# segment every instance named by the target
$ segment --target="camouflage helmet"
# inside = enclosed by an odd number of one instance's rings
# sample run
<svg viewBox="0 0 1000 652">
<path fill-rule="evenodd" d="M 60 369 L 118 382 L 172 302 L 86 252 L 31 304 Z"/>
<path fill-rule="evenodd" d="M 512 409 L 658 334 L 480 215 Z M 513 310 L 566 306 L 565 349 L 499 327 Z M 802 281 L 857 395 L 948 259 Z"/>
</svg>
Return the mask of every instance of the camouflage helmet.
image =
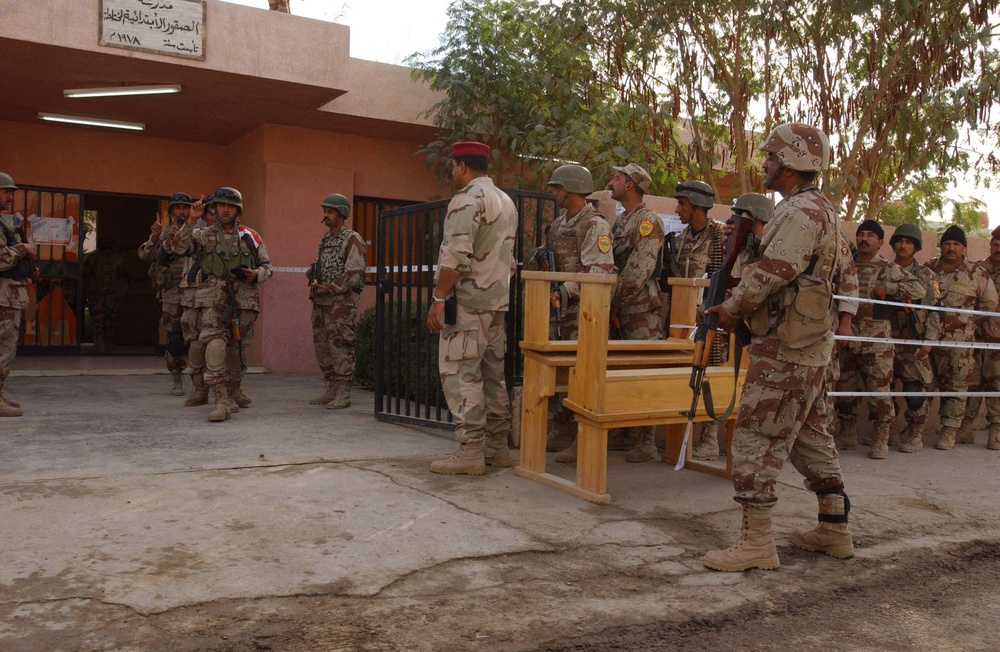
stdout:
<svg viewBox="0 0 1000 652">
<path fill-rule="evenodd" d="M 590 195 L 593 191 L 593 180 L 592 175 L 588 169 L 579 165 L 564 165 L 555 169 L 550 179 L 547 184 L 549 186 L 560 186 L 570 193 L 585 195 Z"/>
<path fill-rule="evenodd" d="M 916 225 L 907 223 L 897 227 L 890 239 L 889 245 L 893 247 L 898 239 L 906 238 L 911 240 L 915 245 L 915 250 L 919 252 L 922 248 L 922 231 Z"/>
<path fill-rule="evenodd" d="M 774 207 L 773 201 L 765 195 L 756 193 L 745 193 L 737 198 L 733 205 L 733 211 L 743 211 L 749 213 L 752 218 L 766 224 L 773 217 Z"/>
<path fill-rule="evenodd" d="M 242 196 L 240 192 L 234 188 L 230 187 L 221 187 L 212 194 L 212 204 L 228 204 L 236 206 L 241 210 L 243 209 L 243 205 Z"/>
<path fill-rule="evenodd" d="M 5 189 L 16 190 L 17 188 L 12 177 L 8 174 L 4 173 L 0 173 L 0 189 Z"/>
<path fill-rule="evenodd" d="M 326 208 L 335 209 L 345 218 L 349 216 L 351 208 L 350 202 L 346 196 L 336 193 L 328 194 L 321 203 L 321 206 Z"/>
<path fill-rule="evenodd" d="M 194 202 L 189 194 L 182 192 L 171 194 L 168 201 L 168 210 L 175 205 L 192 205 Z"/>
<path fill-rule="evenodd" d="M 804 172 L 813 171 L 818 172 L 828 168 L 830 160 L 830 145 L 827 137 L 820 129 L 801 123 L 785 123 L 774 128 L 759 149 L 764 152 L 773 153 L 786 168 Z"/>
<path fill-rule="evenodd" d="M 710 185 L 702 181 L 691 180 L 678 183 L 675 189 L 674 198 L 678 198 L 683 197 L 689 200 L 692 205 L 708 209 L 712 208 L 714 204 L 715 194 Z"/>
</svg>

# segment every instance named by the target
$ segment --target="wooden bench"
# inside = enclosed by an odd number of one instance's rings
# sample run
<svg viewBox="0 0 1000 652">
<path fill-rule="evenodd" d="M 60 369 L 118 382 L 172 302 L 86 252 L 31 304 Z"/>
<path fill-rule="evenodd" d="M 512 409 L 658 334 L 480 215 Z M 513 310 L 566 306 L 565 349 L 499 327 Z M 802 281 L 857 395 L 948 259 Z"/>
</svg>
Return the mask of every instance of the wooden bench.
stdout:
<svg viewBox="0 0 1000 652">
<path fill-rule="evenodd" d="M 525 362 L 521 414 L 521 451 L 517 474 L 599 504 L 611 502 L 606 490 L 607 432 L 610 428 L 668 424 L 667 450 L 663 461 L 676 461 L 679 450 L 678 425 L 681 437 L 687 419 L 679 414 L 690 407 L 691 393 L 688 384 L 694 347 L 686 328 L 682 338 L 674 336 L 662 341 L 608 341 L 608 329 L 611 293 L 616 277 L 611 275 L 523 272 L 525 316 L 524 340 L 521 344 Z M 548 398 L 565 387 L 569 394 L 563 403 L 577 414 L 578 436 L 576 483 L 546 472 L 545 448 Z M 552 280 L 580 282 L 579 341 L 548 341 L 550 288 Z M 693 324 L 695 296 L 702 283 L 688 281 L 674 288 L 671 325 L 688 314 Z M 733 394 L 733 368 L 713 367 L 705 374 L 718 401 Z M 696 421 L 709 420 L 700 404 Z M 724 470 L 705 464 L 717 472 Z M 690 460 L 690 442 L 686 458 Z"/>
</svg>

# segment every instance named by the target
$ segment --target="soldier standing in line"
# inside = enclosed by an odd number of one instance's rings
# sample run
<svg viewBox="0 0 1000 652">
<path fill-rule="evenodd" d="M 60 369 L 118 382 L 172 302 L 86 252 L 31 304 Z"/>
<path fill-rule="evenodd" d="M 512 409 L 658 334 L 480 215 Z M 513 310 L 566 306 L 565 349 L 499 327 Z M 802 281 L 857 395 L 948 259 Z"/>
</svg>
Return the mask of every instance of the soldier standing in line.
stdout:
<svg viewBox="0 0 1000 652">
<path fill-rule="evenodd" d="M 1000 350 L 992 349 L 985 349 L 976 352 L 979 359 L 981 371 L 978 386 L 972 387 L 974 391 L 1000 392 Z M 987 448 L 991 450 L 1000 450 L 1000 398 L 992 397 L 986 399 L 986 412 L 989 425 Z M 991 232 L 990 255 L 978 263 L 990 276 L 996 287 L 1000 280 L 1000 226 Z M 957 443 L 974 443 L 972 432 L 972 425 L 979 412 L 983 399 L 979 397 L 968 398 L 966 415 L 956 436 Z M 1000 324 L 998 318 L 984 318 L 977 332 L 977 341 L 991 342 L 996 343 L 1000 342 Z"/>
<path fill-rule="evenodd" d="M 917 261 L 914 256 L 922 247 L 922 232 L 915 224 L 901 224 L 889 240 L 895 254 L 895 263 L 922 282 L 924 286 L 924 295 L 921 300 L 912 302 L 926 305 L 934 305 L 938 302 L 937 281 L 936 275 L 927 267 Z M 893 368 L 893 377 L 902 383 L 902 390 L 908 392 L 926 392 L 933 387 L 934 381 L 929 354 L 931 346 L 916 347 L 901 345 L 896 347 Z M 892 324 L 892 339 L 901 339 L 934 341 L 940 338 L 940 313 L 932 311 L 918 309 L 914 310 L 896 310 Z M 926 424 L 930 401 L 921 397 L 906 397 L 905 427 L 898 437 L 900 443 L 899 450 L 905 453 L 915 453 L 922 450 L 924 429 Z"/>
<path fill-rule="evenodd" d="M 160 323 L 167 335 L 167 345 L 164 357 L 166 366 L 172 378 L 171 396 L 183 396 L 183 371 L 187 367 L 186 350 L 182 328 L 181 284 L 185 267 L 185 258 L 168 254 L 161 246 L 161 241 L 166 235 L 158 218 L 152 223 L 150 236 L 139 248 L 137 252 L 139 259 L 149 264 L 157 297 L 161 304 Z M 179 192 L 170 196 L 167 209 L 171 224 L 183 224 L 187 222 L 193 200 L 187 193 Z"/>
<path fill-rule="evenodd" d="M 5 395 L 5 383 L 12 369 L 25 310 L 29 304 L 27 287 L 29 279 L 35 275 L 35 245 L 23 242 L 19 231 L 11 220 L 9 214 L 13 206 L 14 192 L 17 188 L 11 176 L 0 172 L 0 212 L 6 213 L 0 220 L 0 417 L 18 417 L 24 414 L 19 403 Z"/>
<path fill-rule="evenodd" d="M 242 196 L 236 189 L 223 186 L 212 195 L 218 221 L 216 225 L 196 230 L 187 224 L 167 236 L 165 250 L 177 255 L 194 255 L 198 285 L 195 299 L 200 327 L 199 339 L 205 350 L 205 383 L 214 390 L 215 406 L 207 419 L 211 422 L 227 421 L 231 413 L 250 404 L 250 399 L 242 392 L 241 382 L 246 369 L 239 349 L 250 344 L 253 334 L 253 327 L 260 309 L 258 285 L 269 279 L 272 272 L 266 247 L 258 234 L 238 222 L 243 210 Z M 203 206 L 200 200 L 192 206 L 191 219 L 201 218 Z M 231 325 L 233 319 L 238 323 L 239 341 Z M 235 297 L 234 307 L 230 289 Z"/>
<path fill-rule="evenodd" d="M 651 183 L 651 178 L 647 171 L 637 164 L 630 163 L 622 167 L 611 167 L 615 175 L 608 184 L 613 199 L 620 203 L 626 211 L 615 220 L 612 230 L 614 264 L 619 274 L 612 298 L 611 309 L 612 328 L 617 321 L 625 340 L 659 340 L 665 338 L 660 312 L 661 302 L 658 283 L 661 274 L 664 237 L 661 218 L 643 203 L 643 198 Z M 637 463 L 654 460 L 659 456 L 655 441 L 655 426 L 645 426 L 632 429 L 637 435 L 635 446 L 625 454 L 625 461 Z"/>
<path fill-rule="evenodd" d="M 313 306 L 311 316 L 315 354 L 326 383 L 324 393 L 308 402 L 314 405 L 324 405 L 329 409 L 341 409 L 351 406 L 350 391 L 355 366 L 354 347 L 359 299 L 364 285 L 365 259 L 365 244 L 362 236 L 345 226 L 351 210 L 350 202 L 344 195 L 333 193 L 324 198 L 322 223 L 328 230 L 321 240 L 316 260 L 307 273 Z"/>
<path fill-rule="evenodd" d="M 676 186 L 674 197 L 677 201 L 676 211 L 685 228 L 677 238 L 676 247 L 677 255 L 676 266 L 680 277 L 695 278 L 709 277 L 721 267 L 725 254 L 725 234 L 722 224 L 708 217 L 707 213 L 714 204 L 715 195 L 710 185 L 701 181 L 693 180 L 680 183 Z M 692 458 L 699 460 L 715 460 L 719 454 L 719 440 L 726 425 L 710 422 L 699 422 L 694 425 L 695 436 L 701 438 L 692 450 Z M 728 358 L 728 342 L 720 337 L 715 339 L 709 358 L 710 365 L 724 364 Z"/>
<path fill-rule="evenodd" d="M 854 262 L 859 283 L 859 297 L 909 302 L 920 300 L 926 295 L 923 282 L 896 264 L 881 257 L 878 252 L 884 240 L 884 228 L 874 220 L 866 219 L 856 229 L 856 243 L 858 254 Z M 839 351 L 840 379 L 836 386 L 838 391 L 854 391 L 863 386 L 866 392 L 889 392 L 892 382 L 894 346 L 891 342 L 849 342 Z M 852 323 L 851 334 L 855 336 L 886 340 L 890 339 L 893 311 L 886 306 L 860 303 Z M 875 432 L 869 455 L 871 459 L 887 459 L 889 431 L 895 418 L 894 403 L 890 397 L 868 397 L 869 418 L 875 425 Z M 842 397 L 835 402 L 841 422 L 841 436 L 846 448 L 856 447 L 857 416 L 861 401 L 858 397 Z"/>
<path fill-rule="evenodd" d="M 941 236 L 940 257 L 930 260 L 927 265 L 937 275 L 942 305 L 949 308 L 995 312 L 998 305 L 998 294 L 989 273 L 978 265 L 965 259 L 967 242 L 964 230 L 953 224 Z M 978 382 L 979 370 L 974 348 L 935 347 L 930 353 L 939 388 L 946 392 L 966 392 Z M 968 413 L 967 399 L 963 396 L 941 397 L 939 414 L 942 428 L 935 448 L 946 451 L 954 447 L 959 427 L 969 418 L 969 427 L 964 434 L 962 443 L 972 443 L 971 423 L 979 415 Z M 977 326 L 984 319 L 970 314 L 948 312 L 942 314 L 941 341 L 975 342 Z"/>
<path fill-rule="evenodd" d="M 486 466 L 508 467 L 511 463 L 508 446 L 510 427 L 510 403 L 504 377 L 504 360 L 506 348 L 506 315 L 509 305 L 510 280 L 514 269 L 513 253 L 519 219 L 513 201 L 488 178 L 489 146 L 476 142 L 460 142 L 453 145 L 452 178 L 458 190 L 448 206 L 431 305 L 428 311 L 427 326 L 430 331 L 440 333 L 439 366 L 444 394 L 455 421 L 459 449 L 446 458 L 432 463 L 430 469 L 433 473 L 483 475 Z"/>
<path fill-rule="evenodd" d="M 560 272 L 608 274 L 615 273 L 610 226 L 601 214 L 585 198 L 593 192 L 593 177 L 588 169 L 578 165 L 563 165 L 555 170 L 547 184 L 562 210 L 547 230 L 543 247 L 554 253 L 556 270 Z M 576 425 L 572 412 L 562 406 L 559 395 L 549 399 L 548 414 L 549 431 L 547 436 L 548 448 L 560 451 L 556 459 L 571 461 L 576 460 Z M 578 282 L 566 282 L 553 291 L 553 303 L 558 302 L 561 312 L 561 320 L 553 314 L 550 323 L 550 339 L 556 339 L 557 328 L 563 340 L 577 340 L 580 291 Z M 528 262 L 528 267 L 536 269 L 540 267 L 537 251 Z"/>
<path fill-rule="evenodd" d="M 733 441 L 733 479 L 737 501 L 744 508 L 740 538 L 728 548 L 707 553 L 702 562 L 709 568 L 726 571 L 778 568 L 779 562 L 771 528 L 771 509 L 777 501 L 775 493 L 776 479 L 787 457 L 804 476 L 806 487 L 818 494 L 820 524 L 812 530 L 791 535 L 794 546 L 842 558 L 853 557 L 853 543 L 846 523 L 849 507 L 833 436 L 827 431 L 827 403 L 825 379 L 834 345 L 834 327 L 829 315 L 840 244 L 836 210 L 813 183 L 821 170 L 829 167 L 830 143 L 820 129 L 792 122 L 775 127 L 760 149 L 768 155 L 763 165 L 765 187 L 784 195 L 762 235 L 760 259 L 742 273 L 741 281 L 724 303 L 706 311 L 719 314 L 720 327 L 731 332 L 739 319 L 746 319 L 754 338 Z"/>
<path fill-rule="evenodd" d="M 199 310 L 196 306 L 196 300 L 198 281 L 198 269 L 195 269 L 195 260 L 193 256 L 182 256 L 184 265 L 180 287 L 181 297 L 180 302 L 182 309 L 181 326 L 185 344 L 188 348 L 187 359 L 188 363 L 187 372 L 192 380 L 192 391 L 183 404 L 188 407 L 206 405 L 208 401 L 208 387 L 204 380 L 205 354 L 205 346 L 199 339 L 200 330 Z M 217 221 L 214 204 L 214 194 L 201 199 L 202 215 L 195 219 L 189 215 L 188 222 L 195 230 L 215 225 Z M 183 225 L 174 222 L 165 237 L 176 233 Z M 160 246 L 166 255 L 163 243 Z"/>
</svg>

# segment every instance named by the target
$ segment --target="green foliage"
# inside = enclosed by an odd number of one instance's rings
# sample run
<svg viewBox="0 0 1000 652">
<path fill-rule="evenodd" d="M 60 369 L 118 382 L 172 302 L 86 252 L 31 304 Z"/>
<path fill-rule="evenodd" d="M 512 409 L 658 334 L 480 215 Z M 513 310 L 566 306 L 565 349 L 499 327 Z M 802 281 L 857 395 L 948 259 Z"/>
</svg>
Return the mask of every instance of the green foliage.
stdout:
<svg viewBox="0 0 1000 652">
<path fill-rule="evenodd" d="M 376 310 L 374 306 L 361 313 L 356 326 L 354 349 L 355 360 L 354 381 L 357 385 L 369 390 L 374 389 L 375 383 L 376 326 Z"/>
<path fill-rule="evenodd" d="M 380 342 L 376 330 L 376 307 L 369 308 L 359 318 L 356 330 L 354 383 L 367 389 L 374 389 L 376 376 L 376 347 L 381 345 L 383 354 L 383 386 L 391 389 L 393 395 L 425 404 L 433 402 L 435 396 L 440 396 L 440 377 L 438 369 L 438 336 L 429 332 L 426 326 L 427 305 L 415 302 L 408 305 L 403 301 L 392 314 L 387 316 L 386 330 Z"/>
<path fill-rule="evenodd" d="M 925 177 L 911 183 L 898 201 L 886 204 L 878 216 L 878 220 L 883 224 L 895 226 L 906 223 L 914 224 L 925 230 L 928 228 L 928 218 L 941 213 L 944 208 L 944 202 L 943 195 L 947 188 L 947 180 L 943 177 Z"/>
</svg>

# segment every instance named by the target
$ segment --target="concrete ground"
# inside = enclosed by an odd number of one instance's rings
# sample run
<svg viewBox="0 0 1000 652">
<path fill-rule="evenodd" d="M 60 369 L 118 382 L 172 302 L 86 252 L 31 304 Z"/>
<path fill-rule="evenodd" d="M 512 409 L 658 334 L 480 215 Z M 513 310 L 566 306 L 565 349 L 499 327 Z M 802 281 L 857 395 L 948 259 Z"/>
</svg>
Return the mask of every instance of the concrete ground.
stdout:
<svg viewBox="0 0 1000 652">
<path fill-rule="evenodd" d="M 796 550 L 788 542 L 788 532 L 815 523 L 815 500 L 789 465 L 783 472 L 775 520 L 782 566 L 778 571 L 729 574 L 706 571 L 699 562 L 704 551 L 730 543 L 739 531 L 739 514 L 729 481 L 657 463 L 630 465 L 611 452 L 607 485 L 614 504 L 598 507 L 515 476 L 512 469 L 492 469 L 481 478 L 430 475 L 427 464 L 455 448 L 449 434 L 375 421 L 372 394 L 354 389 L 351 408 L 335 412 L 305 403 L 322 387 L 317 378 L 250 375 L 244 387 L 255 403 L 223 424 L 207 424 L 208 407 L 183 408 L 164 375 L 147 375 L 143 364 L 115 375 L 55 375 L 19 360 L 20 373 L 8 381 L 8 393 L 24 405 L 25 417 L 0 420 L 0 650 L 503 650 L 664 649 L 670 634 L 701 649 L 781 649 L 798 639 L 797 649 L 997 649 L 996 585 L 971 592 L 968 600 L 987 600 L 987 622 L 966 613 L 964 629 L 941 629 L 933 614 L 947 608 L 937 597 L 898 616 L 864 600 L 866 592 L 896 581 L 901 595 L 922 589 L 905 584 L 940 577 L 942 560 L 965 560 L 955 572 L 975 579 L 985 563 L 996 569 L 1000 524 L 996 503 L 1000 453 L 984 450 L 985 433 L 978 432 L 976 445 L 873 461 L 857 450 L 843 455 L 857 557 L 846 562 Z M 830 597 L 858 606 L 858 623 L 869 622 L 874 609 L 886 617 L 887 628 L 852 639 L 837 629 L 821 640 L 790 621 L 757 646 L 710 645 L 740 613 L 782 620 L 798 605 Z M 550 465 L 570 478 L 573 468 Z M 919 615 L 924 629 L 909 626 Z"/>
</svg>

